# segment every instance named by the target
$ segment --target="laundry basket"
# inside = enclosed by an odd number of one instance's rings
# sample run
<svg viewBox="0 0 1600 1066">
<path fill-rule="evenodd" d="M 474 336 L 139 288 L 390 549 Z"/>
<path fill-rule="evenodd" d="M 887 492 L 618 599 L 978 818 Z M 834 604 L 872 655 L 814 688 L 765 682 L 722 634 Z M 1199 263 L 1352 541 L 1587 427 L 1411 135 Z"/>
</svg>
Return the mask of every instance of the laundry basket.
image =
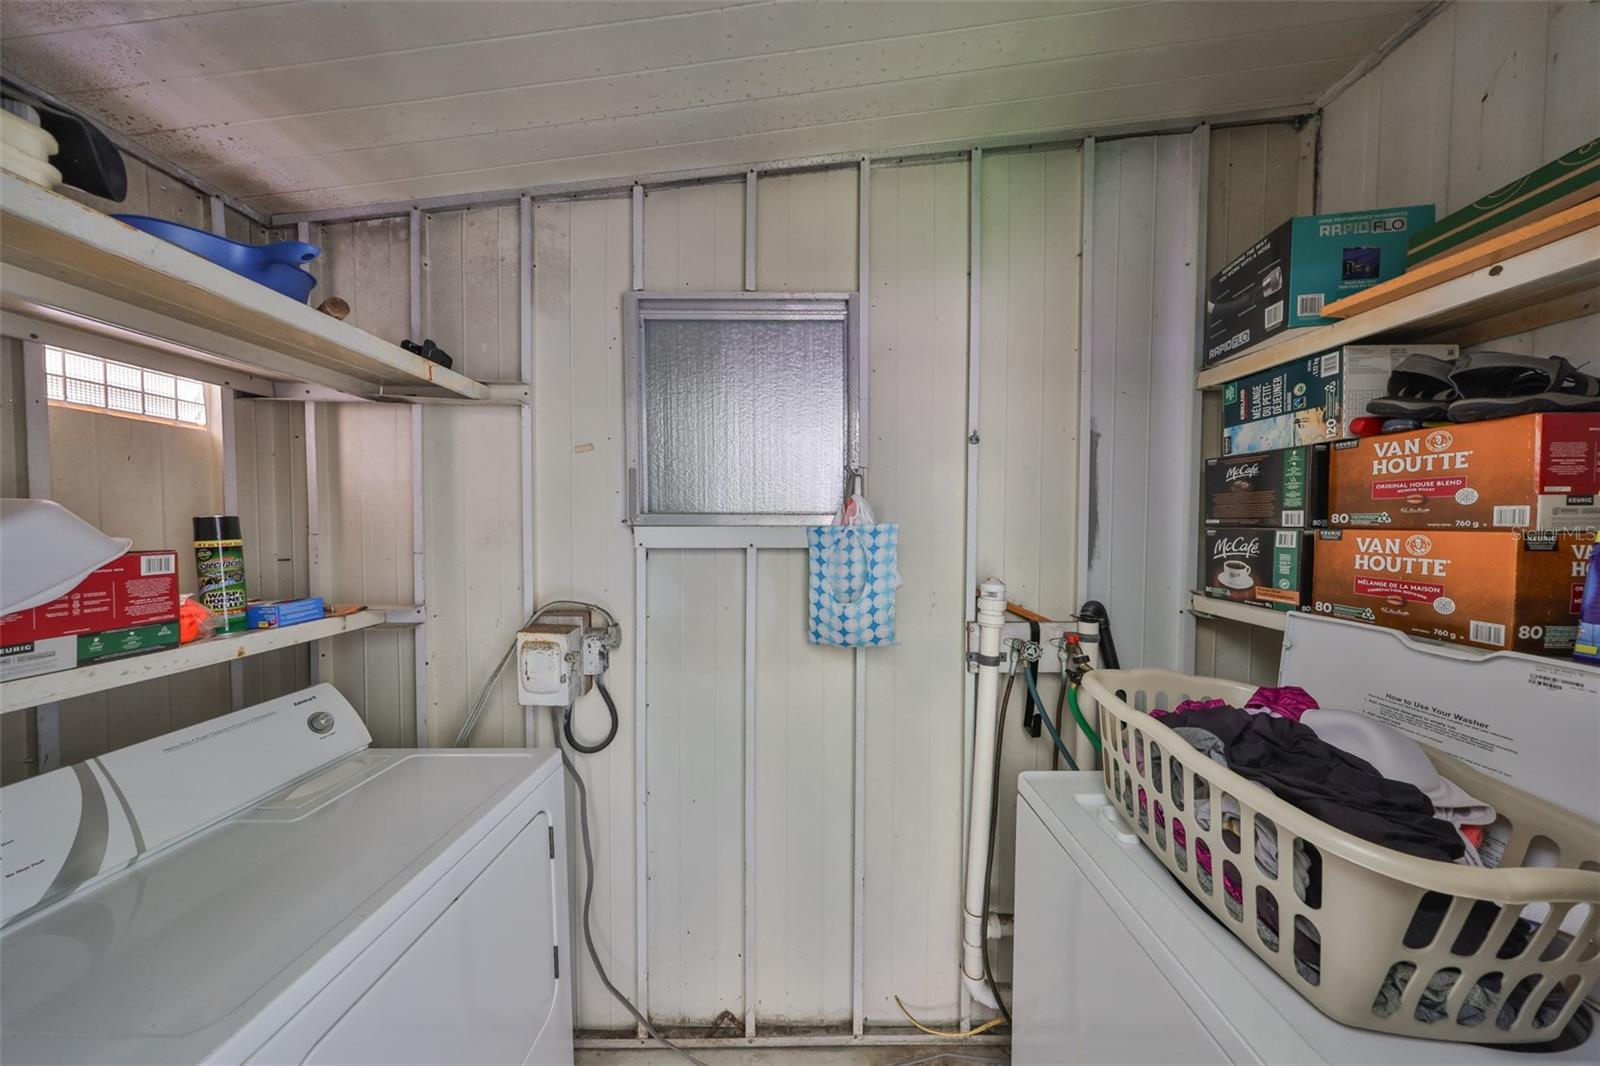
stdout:
<svg viewBox="0 0 1600 1066">
<path fill-rule="evenodd" d="M 1600 974 L 1600 826 L 1523 793 L 1430 749 L 1429 755 L 1442 775 L 1496 808 L 1502 819 L 1490 835 L 1505 844 L 1498 867 L 1491 869 L 1418 858 L 1364 841 L 1315 818 L 1201 753 L 1147 712 L 1191 699 L 1220 698 L 1242 707 L 1255 686 L 1158 670 L 1096 670 L 1086 676 L 1083 687 L 1097 703 L 1104 790 L 1147 847 L 1160 856 L 1173 875 L 1231 931 L 1322 1012 L 1350 1026 L 1414 1037 L 1503 1044 L 1549 1040 L 1561 1032 Z M 1545 864 L 1523 866 L 1531 850 Z"/>
</svg>

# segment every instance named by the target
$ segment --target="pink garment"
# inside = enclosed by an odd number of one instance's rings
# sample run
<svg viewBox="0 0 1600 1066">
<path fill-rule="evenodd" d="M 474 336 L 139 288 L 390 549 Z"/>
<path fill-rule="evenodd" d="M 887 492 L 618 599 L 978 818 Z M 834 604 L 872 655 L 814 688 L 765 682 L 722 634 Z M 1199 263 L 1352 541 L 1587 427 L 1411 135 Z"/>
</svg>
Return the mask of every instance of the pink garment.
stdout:
<svg viewBox="0 0 1600 1066">
<path fill-rule="evenodd" d="M 1219 697 L 1214 699 L 1196 700 L 1191 699 L 1182 701 L 1172 710 L 1157 709 L 1150 711 L 1150 717 L 1159 718 L 1174 714 L 1195 710 L 1228 706 L 1227 702 Z"/>
<path fill-rule="evenodd" d="M 1318 709 L 1319 704 L 1308 692 L 1298 686 L 1260 687 L 1246 702 L 1245 710 L 1261 709 L 1280 717 L 1299 722 L 1305 712 Z"/>
</svg>

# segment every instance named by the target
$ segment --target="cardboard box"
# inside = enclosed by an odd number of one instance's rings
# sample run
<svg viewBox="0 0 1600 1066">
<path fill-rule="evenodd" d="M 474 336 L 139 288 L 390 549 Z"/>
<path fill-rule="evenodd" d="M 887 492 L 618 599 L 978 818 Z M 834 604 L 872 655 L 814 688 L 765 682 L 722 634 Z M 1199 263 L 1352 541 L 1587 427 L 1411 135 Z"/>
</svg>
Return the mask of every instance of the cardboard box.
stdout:
<svg viewBox="0 0 1600 1066">
<path fill-rule="evenodd" d="M 1600 774 L 1595 773 L 1595 754 L 1600 748 L 1600 667 L 1509 652 L 1490 653 L 1414 640 L 1392 630 L 1336 621 L 1309 613 L 1287 617 L 1278 684 L 1303 686 L 1324 705 L 1360 712 L 1535 796 L 1594 821 L 1600 821 Z"/>
<path fill-rule="evenodd" d="M 1569 656 L 1573 647 L 1582 592 L 1592 547 L 1592 535 L 1576 531 L 1541 532 L 1354 530 L 1332 529 L 1316 533 L 1313 612 L 1347 620 L 1370 622 L 1429 639 L 1537 654 Z"/>
<path fill-rule="evenodd" d="M 1403 273 L 1410 234 L 1435 222 L 1433 205 L 1416 206 L 1291 218 L 1222 268 L 1208 283 L 1203 358 L 1206 367 L 1243 351 L 1285 329 L 1321 326 L 1333 321 L 1321 316 L 1324 305 Z"/>
<path fill-rule="evenodd" d="M 1600 414 L 1533 414 L 1338 442 L 1333 446 L 1329 498 L 1330 525 L 1411 529 L 1596 529 L 1600 524 Z"/>
<path fill-rule="evenodd" d="M 1246 527 L 1206 528 L 1202 559 L 1204 592 L 1209 596 L 1284 610 L 1304 609 L 1310 602 L 1312 559 L 1313 552 L 1311 535 L 1296 529 L 1267 529 Z"/>
<path fill-rule="evenodd" d="M 0 617 L 0 646 L 6 647 L 52 638 L 138 627 L 177 619 L 179 602 L 176 551 L 131 551 L 94 571 L 67 594 L 44 605 Z"/>
<path fill-rule="evenodd" d="M 1354 345 L 1302 359 L 1232 381 L 1223 385 L 1223 455 L 1246 454 L 1348 438 L 1350 421 L 1365 414 L 1367 402 L 1386 393 L 1388 380 L 1394 366 L 1410 354 L 1423 354 L 1452 361 L 1460 351 L 1456 345 Z"/>
<path fill-rule="evenodd" d="M 48 637 L 17 643 L 8 643 L 0 648 L 0 682 L 56 672 L 103 661 L 124 658 L 179 646 L 179 626 L 176 620 L 158 623 L 87 634 Z"/>
<path fill-rule="evenodd" d="M 1311 528 L 1326 525 L 1327 510 L 1329 446 L 1323 443 L 1242 456 L 1206 459 L 1203 522 L 1206 526 L 1272 526 L 1294 528 Z"/>
<path fill-rule="evenodd" d="M 1600 194 L 1600 138 L 1580 146 L 1524 176 L 1431 224 L 1414 229 L 1409 236 L 1406 263 L 1408 269 L 1448 251 L 1467 248 L 1511 229 L 1544 218 Z"/>
<path fill-rule="evenodd" d="M 261 629 L 278 628 L 322 619 L 325 614 L 323 601 L 319 596 L 271 601 L 257 601 L 248 604 L 246 612 L 246 629 Z"/>
</svg>

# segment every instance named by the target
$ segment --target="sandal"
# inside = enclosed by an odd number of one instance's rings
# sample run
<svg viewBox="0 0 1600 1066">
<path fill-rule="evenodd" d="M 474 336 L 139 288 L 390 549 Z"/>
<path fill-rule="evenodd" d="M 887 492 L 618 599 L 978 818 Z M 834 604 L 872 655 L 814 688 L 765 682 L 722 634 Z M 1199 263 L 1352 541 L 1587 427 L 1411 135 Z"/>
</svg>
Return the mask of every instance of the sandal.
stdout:
<svg viewBox="0 0 1600 1066">
<path fill-rule="evenodd" d="M 1498 352 L 1478 352 L 1460 356 L 1450 377 L 1461 397 L 1449 406 L 1449 416 L 1452 421 L 1465 422 L 1537 412 L 1567 412 L 1600 411 L 1600 378 L 1575 370 L 1566 359 L 1559 357 L 1538 357 Z"/>
<path fill-rule="evenodd" d="M 1408 418 L 1422 420 L 1440 420 L 1446 418 L 1453 402 L 1458 399 L 1457 387 L 1452 380 L 1452 362 L 1423 354 L 1411 354 L 1397 364 L 1388 378 L 1386 395 L 1370 400 L 1366 409 L 1368 413 L 1386 418 Z"/>
</svg>

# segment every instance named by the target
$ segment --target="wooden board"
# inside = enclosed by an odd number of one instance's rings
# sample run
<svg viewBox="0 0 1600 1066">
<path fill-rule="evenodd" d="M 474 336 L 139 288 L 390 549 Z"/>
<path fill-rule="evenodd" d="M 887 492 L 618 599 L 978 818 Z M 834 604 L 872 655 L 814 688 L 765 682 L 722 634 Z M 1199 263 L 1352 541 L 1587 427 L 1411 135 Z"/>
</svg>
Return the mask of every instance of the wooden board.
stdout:
<svg viewBox="0 0 1600 1066">
<path fill-rule="evenodd" d="M 1483 241 L 1431 259 L 1395 278 L 1325 306 L 1324 317 L 1346 319 L 1447 281 L 1494 265 L 1507 258 L 1533 250 L 1559 239 L 1600 225 L 1600 198 L 1595 198 Z"/>
<path fill-rule="evenodd" d="M 305 380 L 346 389 L 351 378 L 373 384 L 431 384 L 475 400 L 488 395 L 484 385 L 423 359 L 346 322 L 340 322 L 165 241 L 135 229 L 97 211 L 9 175 L 0 175 L 1 258 L 8 269 L 5 306 L 25 310 L 29 301 L 140 329 L 160 338 L 193 345 L 259 367 L 262 375 L 291 381 L 302 367 Z M 106 300 L 145 309 L 142 326 L 107 316 Z M 19 294 L 25 279 L 39 277 L 31 298 Z M 283 358 L 295 360 L 300 367 L 286 368 Z M 277 361 L 261 356 L 262 351 L 278 353 Z"/>
<path fill-rule="evenodd" d="M 199 641 L 176 648 L 8 682 L 0 686 L 0 707 L 6 713 L 155 678 L 199 669 L 382 624 L 388 616 L 385 608 L 370 608 L 358 612 L 282 628 L 253 631 Z"/>
</svg>

